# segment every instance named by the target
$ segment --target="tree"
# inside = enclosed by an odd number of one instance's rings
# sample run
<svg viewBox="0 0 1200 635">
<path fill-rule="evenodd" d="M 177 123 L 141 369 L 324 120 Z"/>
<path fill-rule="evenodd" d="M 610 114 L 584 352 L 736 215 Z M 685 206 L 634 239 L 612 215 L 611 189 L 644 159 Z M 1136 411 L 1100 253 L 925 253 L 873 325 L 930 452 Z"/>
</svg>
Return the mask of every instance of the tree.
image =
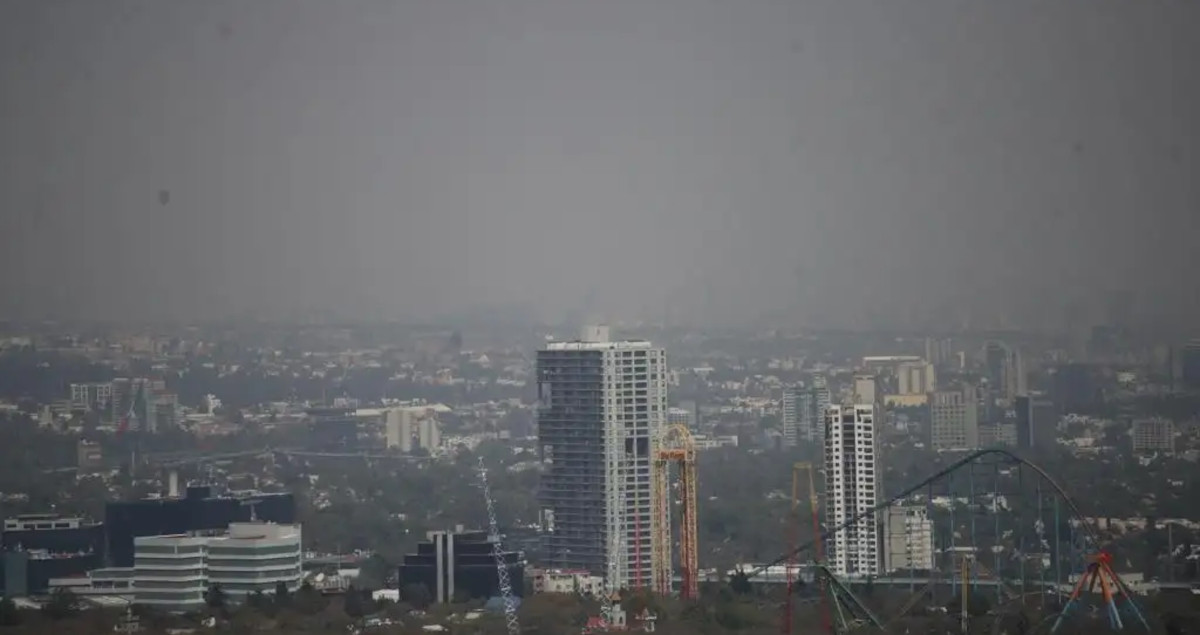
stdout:
<svg viewBox="0 0 1200 635">
<path fill-rule="evenodd" d="M 261 590 L 256 590 L 247 596 L 247 604 L 251 607 L 259 611 L 266 609 L 270 602 Z"/>
<path fill-rule="evenodd" d="M 747 573 L 739 570 L 733 573 L 730 577 L 730 581 L 729 585 L 731 590 L 735 593 L 740 594 L 748 594 L 753 590 Z"/>
<path fill-rule="evenodd" d="M 0 627 L 9 627 L 16 626 L 22 623 L 23 617 L 15 603 L 11 598 L 5 597 L 0 602 Z"/>
<path fill-rule="evenodd" d="M 51 619 L 56 620 L 62 620 L 74 616 L 79 610 L 79 605 L 78 600 L 74 594 L 69 589 L 61 588 L 55 590 L 51 595 L 47 603 L 43 605 L 42 612 Z"/>
<path fill-rule="evenodd" d="M 424 610 L 431 604 L 433 599 L 428 589 L 424 584 L 411 583 L 404 586 L 401 592 L 401 596 L 404 601 L 419 610 Z"/>
<path fill-rule="evenodd" d="M 328 603 L 325 597 L 309 583 L 303 582 L 293 598 L 292 605 L 300 612 L 307 615 L 313 615 L 319 613 L 326 608 Z"/>
<path fill-rule="evenodd" d="M 346 590 L 343 600 L 343 609 L 347 616 L 354 618 L 360 618 L 366 613 L 366 609 L 363 596 L 360 591 L 351 584 Z"/>
<path fill-rule="evenodd" d="M 291 606 L 291 595 L 285 582 L 281 580 L 276 584 L 274 592 L 274 601 L 275 605 L 281 608 L 285 608 Z"/>
<path fill-rule="evenodd" d="M 205 596 L 205 601 L 208 607 L 215 610 L 222 610 L 226 607 L 227 601 L 226 594 L 219 584 L 215 584 L 208 587 Z"/>
</svg>

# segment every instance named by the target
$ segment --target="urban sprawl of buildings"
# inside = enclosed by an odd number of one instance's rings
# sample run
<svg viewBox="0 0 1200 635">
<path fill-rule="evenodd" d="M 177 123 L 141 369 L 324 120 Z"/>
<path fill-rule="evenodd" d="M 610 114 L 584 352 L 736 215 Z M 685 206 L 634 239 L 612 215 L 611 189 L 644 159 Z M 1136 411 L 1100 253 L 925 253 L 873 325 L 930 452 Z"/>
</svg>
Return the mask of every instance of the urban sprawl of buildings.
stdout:
<svg viewBox="0 0 1200 635">
<path fill-rule="evenodd" d="M 529 348 L 505 347 L 469 352 L 459 337 L 420 340 L 405 354 L 366 348 L 286 356 L 281 349 L 256 350 L 256 373 L 281 378 L 327 379 L 366 370 L 383 377 L 384 394 L 344 391 L 341 395 L 247 403 L 215 391 L 222 376 L 242 377 L 238 362 L 215 361 L 202 342 L 136 340 L 118 347 L 71 340 L 54 345 L 126 375 L 65 383 L 61 396 L 34 404 L 4 403 L 0 410 L 76 440 L 75 479 L 99 479 L 112 489 L 120 471 L 148 470 L 158 476 L 159 494 L 105 503 L 103 522 L 44 510 L 10 515 L 4 522 L 2 584 L 7 598 L 43 597 L 61 588 L 102 603 L 111 597 L 168 611 L 192 611 L 204 605 L 211 588 L 219 587 L 236 603 L 256 592 L 295 591 L 304 582 L 343 590 L 355 567 L 337 564 L 353 554 L 312 554 L 294 493 L 259 475 L 251 489 L 230 488 L 198 447 L 155 453 L 148 442 L 174 429 L 212 440 L 238 435 L 249 426 L 280 432 L 286 446 L 221 449 L 230 456 L 377 460 L 400 457 L 412 463 L 447 462 L 488 442 L 503 445 L 521 459 L 506 469 L 538 472 L 537 518 L 528 519 L 528 538 L 510 530 L 502 557 L 518 593 L 643 588 L 687 594 L 689 582 L 716 572 L 691 537 L 704 510 L 663 463 L 680 460 L 680 475 L 705 461 L 705 452 L 808 452 L 819 473 L 821 521 L 826 528 L 841 527 L 827 538 L 825 560 L 833 574 L 850 579 L 935 570 L 947 548 L 934 517 L 945 499 L 901 500 L 881 509 L 889 491 L 882 479 L 891 453 L 922 452 L 951 456 L 999 446 L 1021 453 L 1065 453 L 1102 459 L 1117 437 L 1141 461 L 1200 459 L 1200 437 L 1194 417 L 1142 410 L 1096 415 L 1098 404 L 1200 393 L 1200 344 L 1140 350 L 1108 345 L 1104 331 L 1093 334 L 1095 352 L 1082 356 L 1049 346 L 1023 348 L 1000 337 L 978 338 L 970 345 L 950 336 L 913 339 L 887 355 L 809 358 L 799 354 L 743 359 L 680 347 L 680 356 L 648 340 L 613 338 L 607 327 L 592 326 L 574 338 L 554 338 Z M 457 526 L 429 532 L 386 581 L 395 588 L 423 585 L 435 602 L 449 602 L 460 596 L 491 598 L 499 593 L 490 533 Z M 210 477 L 180 486 L 180 465 L 206 460 Z M 305 505 L 320 510 L 332 498 L 314 475 Z M 14 337 L 4 348 L 30 347 L 33 341 Z M 667 454 L 666 438 L 682 444 L 681 454 Z M 406 387 L 411 394 L 388 393 L 389 381 Z M 23 492 L 3 492 L 5 501 L 21 503 Z M 214 380 L 189 384 L 189 377 L 204 373 Z M 1197 518 L 1173 520 L 1194 530 Z M 463 400 L 443 403 L 437 395 L 456 395 Z"/>
</svg>

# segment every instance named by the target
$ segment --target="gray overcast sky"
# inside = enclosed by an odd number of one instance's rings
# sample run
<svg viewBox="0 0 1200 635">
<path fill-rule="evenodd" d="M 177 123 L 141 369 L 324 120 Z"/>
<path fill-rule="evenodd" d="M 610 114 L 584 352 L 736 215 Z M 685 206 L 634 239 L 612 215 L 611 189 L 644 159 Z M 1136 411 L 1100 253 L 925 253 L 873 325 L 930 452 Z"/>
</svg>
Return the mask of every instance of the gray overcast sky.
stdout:
<svg viewBox="0 0 1200 635">
<path fill-rule="evenodd" d="M 1142 312 L 1185 320 L 1200 315 L 1200 279 L 1195 274 L 1200 208 L 1200 2 L 1104 0 L 1008 1 L 842 0 L 180 0 L 114 1 L 8 0 L 0 5 L 0 209 L 4 218 L 0 308 L 7 315 L 55 314 L 79 317 L 204 317 L 333 308 L 356 316 L 417 318 L 473 308 L 518 304 L 554 321 L 573 308 L 610 318 L 661 317 L 669 305 L 675 320 L 740 321 L 768 316 L 794 323 L 861 324 L 870 317 L 905 324 L 970 313 L 976 322 L 1057 320 L 1068 303 L 1131 288 Z"/>
</svg>

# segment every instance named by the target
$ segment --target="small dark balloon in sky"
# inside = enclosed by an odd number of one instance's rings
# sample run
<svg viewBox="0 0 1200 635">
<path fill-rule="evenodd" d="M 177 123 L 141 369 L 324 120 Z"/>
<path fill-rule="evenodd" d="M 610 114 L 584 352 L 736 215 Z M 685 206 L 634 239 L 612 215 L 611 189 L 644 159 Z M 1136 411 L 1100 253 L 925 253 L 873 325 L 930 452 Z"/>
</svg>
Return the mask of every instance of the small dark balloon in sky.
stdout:
<svg viewBox="0 0 1200 635">
<path fill-rule="evenodd" d="M 170 191 L 165 189 L 158 192 L 158 200 L 161 205 L 166 206 L 170 201 Z"/>
<path fill-rule="evenodd" d="M 222 21 L 218 26 L 218 34 L 222 40 L 227 40 L 231 38 L 233 34 L 233 29 L 232 24 L 226 21 Z"/>
</svg>

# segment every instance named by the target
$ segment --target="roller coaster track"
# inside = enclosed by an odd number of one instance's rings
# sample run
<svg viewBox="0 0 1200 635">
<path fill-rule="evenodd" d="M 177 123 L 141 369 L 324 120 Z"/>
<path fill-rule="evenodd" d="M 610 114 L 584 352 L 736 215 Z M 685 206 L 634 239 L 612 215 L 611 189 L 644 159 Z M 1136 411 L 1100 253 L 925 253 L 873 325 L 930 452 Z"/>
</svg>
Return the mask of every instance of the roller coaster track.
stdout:
<svg viewBox="0 0 1200 635">
<path fill-rule="evenodd" d="M 1093 548 L 1099 548 L 1101 542 L 1094 529 L 1087 523 L 1073 500 L 1059 484 L 1041 467 L 1006 449 L 992 448 L 977 451 L 958 460 L 890 498 L 836 526 L 823 531 L 819 539 L 825 541 L 838 532 L 848 528 L 861 521 L 874 515 L 903 500 L 931 484 L 971 464 L 980 462 L 982 458 L 996 456 L 1006 459 L 1010 462 L 1030 468 L 1040 476 L 1054 490 L 1067 506 L 1072 516 L 1078 523 L 1086 538 Z M 753 578 L 772 567 L 781 565 L 812 548 L 818 542 L 814 538 L 781 555 L 773 560 L 742 574 L 747 579 Z"/>
</svg>

